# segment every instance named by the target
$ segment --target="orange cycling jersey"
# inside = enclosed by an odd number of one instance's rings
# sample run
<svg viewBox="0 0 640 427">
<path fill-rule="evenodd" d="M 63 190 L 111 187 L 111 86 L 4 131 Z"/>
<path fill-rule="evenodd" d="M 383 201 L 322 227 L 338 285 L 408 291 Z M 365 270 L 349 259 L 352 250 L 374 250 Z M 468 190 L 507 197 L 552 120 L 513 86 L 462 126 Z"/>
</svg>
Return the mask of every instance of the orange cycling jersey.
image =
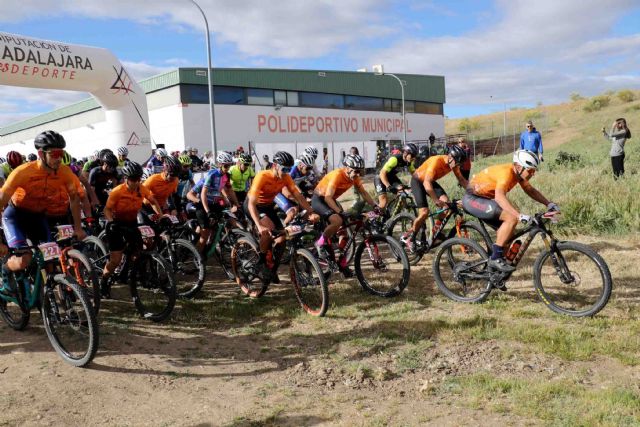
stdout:
<svg viewBox="0 0 640 427">
<path fill-rule="evenodd" d="M 162 173 L 158 173 L 150 176 L 142 185 L 148 189 L 155 198 L 160 206 L 164 208 L 169 197 L 169 196 L 177 191 L 179 181 L 177 177 L 172 178 L 170 181 L 165 180 Z M 149 200 L 145 200 L 145 204 L 150 204 Z"/>
<path fill-rule="evenodd" d="M 106 205 L 113 213 L 115 220 L 125 222 L 132 222 L 136 221 L 138 212 L 140 211 L 143 201 L 143 199 L 151 196 L 150 191 L 145 187 L 141 185 L 137 191 L 130 191 L 125 183 L 123 183 L 114 188 L 109 195 Z"/>
<path fill-rule="evenodd" d="M 284 176 L 282 180 L 273 175 L 273 170 L 264 170 L 257 173 L 248 192 L 248 196 L 254 196 L 258 198 L 257 204 L 261 206 L 272 204 L 277 194 L 285 187 L 293 194 L 298 194 L 300 193 L 293 180 L 287 173 Z"/>
<path fill-rule="evenodd" d="M 353 186 L 356 186 L 360 191 L 364 191 L 364 189 L 360 177 L 356 177 L 353 181 L 348 177 L 346 168 L 339 168 L 325 175 L 318 184 L 315 190 L 316 193 L 321 196 L 327 196 L 329 188 L 334 190 L 333 199 L 337 199 L 345 192 Z"/>
<path fill-rule="evenodd" d="M 51 216 L 63 216 L 68 214 L 69 208 L 69 201 L 67 196 L 67 199 L 60 198 L 60 199 L 56 201 L 51 203 L 47 208 L 47 214 Z M 85 197 L 86 192 L 80 181 L 74 173 L 73 177 L 74 185 L 78 194 L 81 199 Z"/>
<path fill-rule="evenodd" d="M 485 169 L 473 176 L 469 183 L 469 188 L 475 195 L 494 199 L 496 189 L 501 189 L 506 193 L 513 189 L 518 182 L 518 177 L 513 168 L 513 163 L 492 166 Z"/>
<path fill-rule="evenodd" d="M 39 212 L 51 215 L 50 208 L 62 205 L 69 207 L 69 197 L 76 197 L 78 193 L 74 178 L 77 179 L 69 167 L 63 164 L 54 172 L 47 168 L 39 160 L 21 165 L 12 172 L 2 188 L 2 193 L 13 193 L 12 202 L 16 207 L 33 212 Z"/>
<path fill-rule="evenodd" d="M 414 175 L 419 181 L 424 181 L 427 177 L 432 181 L 436 181 L 452 171 L 448 164 L 448 155 L 437 155 L 428 158 L 415 172 Z"/>
</svg>

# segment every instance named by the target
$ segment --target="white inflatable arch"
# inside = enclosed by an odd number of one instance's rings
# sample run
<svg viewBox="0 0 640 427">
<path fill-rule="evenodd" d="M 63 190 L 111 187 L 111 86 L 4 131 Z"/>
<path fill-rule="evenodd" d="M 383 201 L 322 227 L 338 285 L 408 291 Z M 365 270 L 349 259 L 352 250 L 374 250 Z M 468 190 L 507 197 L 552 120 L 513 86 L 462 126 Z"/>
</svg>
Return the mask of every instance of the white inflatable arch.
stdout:
<svg viewBox="0 0 640 427">
<path fill-rule="evenodd" d="M 128 146 L 131 158 L 140 161 L 148 157 L 150 137 L 148 110 L 144 91 L 129 75 L 118 59 L 106 49 L 31 38 L 19 35 L 0 32 L 0 85 L 79 91 L 87 92 L 94 96 L 105 112 L 107 131 L 106 139 L 101 139 L 100 147 L 92 147 L 86 152 L 104 148 L 115 149 L 120 146 Z M 84 144 L 91 145 L 90 140 Z"/>
</svg>

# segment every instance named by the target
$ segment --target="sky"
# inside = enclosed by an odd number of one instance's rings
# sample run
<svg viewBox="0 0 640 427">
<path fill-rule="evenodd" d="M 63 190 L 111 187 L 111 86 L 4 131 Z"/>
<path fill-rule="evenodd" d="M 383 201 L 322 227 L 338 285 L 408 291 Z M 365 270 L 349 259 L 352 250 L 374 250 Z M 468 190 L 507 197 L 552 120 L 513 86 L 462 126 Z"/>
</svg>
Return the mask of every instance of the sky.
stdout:
<svg viewBox="0 0 640 427">
<path fill-rule="evenodd" d="M 445 76 L 446 93 L 445 116 L 453 118 L 566 101 L 572 92 L 591 97 L 608 90 L 640 89 L 640 0 L 468 0 L 452 1 L 420 0 L 196 0 L 207 16 L 211 33 L 213 66 L 218 67 L 317 69 L 326 70 L 355 70 L 382 63 L 386 72 L 437 75 Z M 38 38 L 108 48 L 119 58 L 132 76 L 138 80 L 179 67 L 207 66 L 203 19 L 191 0 L 0 0 L 0 31 Z M 0 85 L 0 127 L 88 98 L 86 93 L 21 88 Z"/>
</svg>

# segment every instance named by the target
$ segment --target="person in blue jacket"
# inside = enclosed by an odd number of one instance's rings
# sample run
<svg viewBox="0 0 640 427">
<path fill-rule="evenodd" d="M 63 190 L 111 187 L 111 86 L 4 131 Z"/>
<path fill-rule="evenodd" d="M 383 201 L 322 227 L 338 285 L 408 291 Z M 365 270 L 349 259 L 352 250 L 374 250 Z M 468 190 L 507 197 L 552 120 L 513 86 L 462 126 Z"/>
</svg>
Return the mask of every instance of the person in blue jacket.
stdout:
<svg viewBox="0 0 640 427">
<path fill-rule="evenodd" d="M 542 163 L 543 160 L 543 148 L 541 135 L 534 126 L 532 121 L 530 119 L 526 124 L 526 131 L 522 132 L 520 138 L 520 150 L 527 150 L 536 154 Z"/>
</svg>

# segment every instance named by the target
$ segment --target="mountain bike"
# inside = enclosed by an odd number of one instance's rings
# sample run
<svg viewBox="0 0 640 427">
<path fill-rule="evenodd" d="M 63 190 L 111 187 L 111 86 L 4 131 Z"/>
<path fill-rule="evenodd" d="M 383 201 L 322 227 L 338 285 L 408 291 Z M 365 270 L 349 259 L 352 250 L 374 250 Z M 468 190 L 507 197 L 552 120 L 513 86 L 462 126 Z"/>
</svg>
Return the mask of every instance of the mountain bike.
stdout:
<svg viewBox="0 0 640 427">
<path fill-rule="evenodd" d="M 489 251 L 492 244 L 491 239 L 486 229 L 476 222 L 465 220 L 460 201 L 455 199 L 448 203 L 446 208 L 439 209 L 431 213 L 420 229 L 414 236 L 413 248 L 403 245 L 412 265 L 417 265 L 428 252 L 442 242 L 453 237 L 459 237 L 470 238 L 478 242 Z M 387 233 L 400 241 L 402 235 L 412 228 L 415 217 L 408 213 L 401 213 L 389 219 L 385 228 Z M 448 231 L 444 231 L 451 220 L 453 220 L 453 225 Z M 437 218 L 444 213 L 444 217 L 441 219 Z"/>
<path fill-rule="evenodd" d="M 533 282 L 538 295 L 548 308 L 557 313 L 577 317 L 592 316 L 599 312 L 608 302 L 612 289 L 612 281 L 609 269 L 605 261 L 594 251 L 586 245 L 575 242 L 557 240 L 548 225 L 549 221 L 556 221 L 558 212 L 535 213 L 530 225 L 513 236 L 509 242 L 515 255 L 511 263 L 514 267 L 518 267 L 520 261 L 536 236 L 540 234 L 545 246 L 535 261 L 533 268 Z M 473 240 L 461 238 L 453 238 L 442 243 L 433 260 L 433 272 L 438 288 L 445 296 L 456 301 L 472 303 L 482 302 L 487 299 L 493 288 L 506 290 L 505 284 L 512 274 L 496 271 L 488 267 L 489 254 L 483 247 Z M 525 236 L 525 241 L 519 242 L 521 236 Z"/>
<path fill-rule="evenodd" d="M 390 192 L 395 193 L 396 196 L 389 202 L 387 207 L 388 217 L 391 218 L 403 212 L 412 213 L 414 216 L 417 215 L 417 207 L 415 201 L 411 192 L 406 186 L 402 186 L 400 189 L 394 188 L 390 189 Z"/>
<path fill-rule="evenodd" d="M 9 326 L 16 330 L 23 330 L 29 322 L 31 310 L 36 306 L 40 309 L 47 335 L 55 351 L 68 363 L 74 366 L 83 367 L 92 361 L 97 351 L 99 342 L 99 332 L 97 320 L 84 287 L 80 286 L 71 275 L 58 273 L 54 266 L 57 261 L 63 270 L 67 267 L 63 252 L 55 241 L 35 246 L 30 246 L 18 249 L 8 249 L 11 255 L 21 255 L 29 251 L 33 252 L 32 260 L 25 271 L 9 273 L 7 277 L 3 277 L 6 292 L 0 293 L 0 313 Z"/>
</svg>

